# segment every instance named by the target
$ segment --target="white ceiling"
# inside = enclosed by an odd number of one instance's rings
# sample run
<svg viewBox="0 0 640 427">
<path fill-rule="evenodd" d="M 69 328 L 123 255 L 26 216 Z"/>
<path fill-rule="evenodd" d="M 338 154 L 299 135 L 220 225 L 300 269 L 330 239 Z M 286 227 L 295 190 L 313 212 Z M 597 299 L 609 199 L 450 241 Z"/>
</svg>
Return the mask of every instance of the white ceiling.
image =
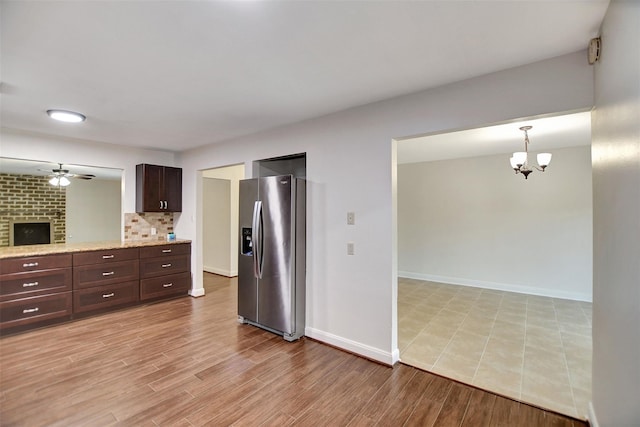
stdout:
<svg viewBox="0 0 640 427">
<path fill-rule="evenodd" d="M 59 169 L 60 165 L 56 163 L 0 157 L 0 173 L 27 175 L 46 176 L 53 175 L 53 169 Z M 120 180 L 122 176 L 122 170 L 118 169 L 80 165 L 63 164 L 61 168 L 69 171 L 69 173 L 78 175 L 87 174 L 95 175 L 95 179 Z"/>
<path fill-rule="evenodd" d="M 397 164 L 411 163 L 512 153 L 516 151 L 524 151 L 524 133 L 519 128 L 526 125 L 533 126 L 528 132 L 530 142 L 528 150 L 532 153 L 537 153 L 565 147 L 586 146 L 591 144 L 591 112 L 585 112 L 576 113 L 501 124 L 481 128 L 464 130 L 440 134 L 409 138 L 397 142 Z"/>
<path fill-rule="evenodd" d="M 481 1 L 48 1 L 1 1 L 1 106 L 2 126 L 36 132 L 120 144 L 177 151 L 217 142 L 344 109 L 580 50 L 597 34 L 609 0 L 548 1 L 544 0 Z M 87 115 L 87 122 L 78 125 L 60 124 L 49 119 L 44 112 L 51 108 L 73 109 Z"/>
</svg>

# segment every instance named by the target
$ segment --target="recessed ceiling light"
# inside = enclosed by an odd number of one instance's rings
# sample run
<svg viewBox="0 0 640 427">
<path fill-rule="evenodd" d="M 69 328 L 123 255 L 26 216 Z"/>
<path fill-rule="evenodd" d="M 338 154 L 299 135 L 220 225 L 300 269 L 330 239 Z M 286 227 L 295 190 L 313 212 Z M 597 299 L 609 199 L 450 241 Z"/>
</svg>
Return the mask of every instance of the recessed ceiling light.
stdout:
<svg viewBox="0 0 640 427">
<path fill-rule="evenodd" d="M 52 109 L 47 111 L 47 113 L 52 119 L 65 122 L 72 123 L 77 123 L 85 121 L 86 117 L 82 114 L 76 112 L 64 110 Z"/>
</svg>

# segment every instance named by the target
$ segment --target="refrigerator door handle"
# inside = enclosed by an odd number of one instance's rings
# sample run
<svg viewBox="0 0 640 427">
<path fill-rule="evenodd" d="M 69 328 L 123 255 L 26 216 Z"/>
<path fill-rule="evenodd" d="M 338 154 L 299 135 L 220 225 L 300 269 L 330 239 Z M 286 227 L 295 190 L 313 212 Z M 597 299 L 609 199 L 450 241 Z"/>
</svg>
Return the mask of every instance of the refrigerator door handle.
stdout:
<svg viewBox="0 0 640 427">
<path fill-rule="evenodd" d="M 262 246 L 262 201 L 255 201 L 254 206 L 252 225 L 252 238 L 254 277 L 262 279 L 262 259 L 263 261 Z"/>
</svg>

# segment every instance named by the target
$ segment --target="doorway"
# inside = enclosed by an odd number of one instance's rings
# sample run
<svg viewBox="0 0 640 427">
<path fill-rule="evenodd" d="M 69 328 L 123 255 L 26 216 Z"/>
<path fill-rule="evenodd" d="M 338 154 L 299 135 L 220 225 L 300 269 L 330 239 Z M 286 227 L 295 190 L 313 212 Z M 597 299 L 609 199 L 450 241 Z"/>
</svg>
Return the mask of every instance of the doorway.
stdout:
<svg viewBox="0 0 640 427">
<path fill-rule="evenodd" d="M 398 142 L 398 340 L 401 360 L 406 363 L 519 400 L 579 418 L 586 418 L 591 392 L 591 235 L 592 231 L 590 117 L 587 113 L 554 117 L 547 136 L 543 137 L 548 123 L 539 119 L 501 125 L 513 130 L 514 138 L 503 151 L 479 151 L 482 135 L 494 135 L 488 139 L 492 144 L 501 139 L 499 129 L 487 128 Z M 510 171 L 508 152 L 521 151 L 518 127 L 531 123 L 540 133 L 530 133 L 532 151 L 549 150 L 555 156 L 547 172 L 536 171 L 526 180 Z M 431 159 L 413 152 L 420 143 L 432 150 Z M 582 129 L 570 130 L 572 121 L 582 121 Z M 550 137 L 555 146 L 545 145 Z"/>
<path fill-rule="evenodd" d="M 235 165 L 206 170 L 202 171 L 203 188 L 203 270 L 207 272 L 228 277 L 237 277 L 238 229 L 238 211 L 239 181 L 245 177 L 245 168 L 244 164 Z"/>
</svg>

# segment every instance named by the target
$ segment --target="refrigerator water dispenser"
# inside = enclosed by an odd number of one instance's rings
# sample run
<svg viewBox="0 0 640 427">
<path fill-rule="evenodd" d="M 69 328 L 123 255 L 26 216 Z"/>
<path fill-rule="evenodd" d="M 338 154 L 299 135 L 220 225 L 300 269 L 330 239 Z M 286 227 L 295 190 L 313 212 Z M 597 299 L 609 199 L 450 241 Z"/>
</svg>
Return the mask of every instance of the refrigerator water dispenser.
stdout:
<svg viewBox="0 0 640 427">
<path fill-rule="evenodd" d="M 252 235 L 252 228 L 242 228 L 241 254 L 247 256 L 253 256 L 252 239 L 251 241 Z"/>
</svg>

